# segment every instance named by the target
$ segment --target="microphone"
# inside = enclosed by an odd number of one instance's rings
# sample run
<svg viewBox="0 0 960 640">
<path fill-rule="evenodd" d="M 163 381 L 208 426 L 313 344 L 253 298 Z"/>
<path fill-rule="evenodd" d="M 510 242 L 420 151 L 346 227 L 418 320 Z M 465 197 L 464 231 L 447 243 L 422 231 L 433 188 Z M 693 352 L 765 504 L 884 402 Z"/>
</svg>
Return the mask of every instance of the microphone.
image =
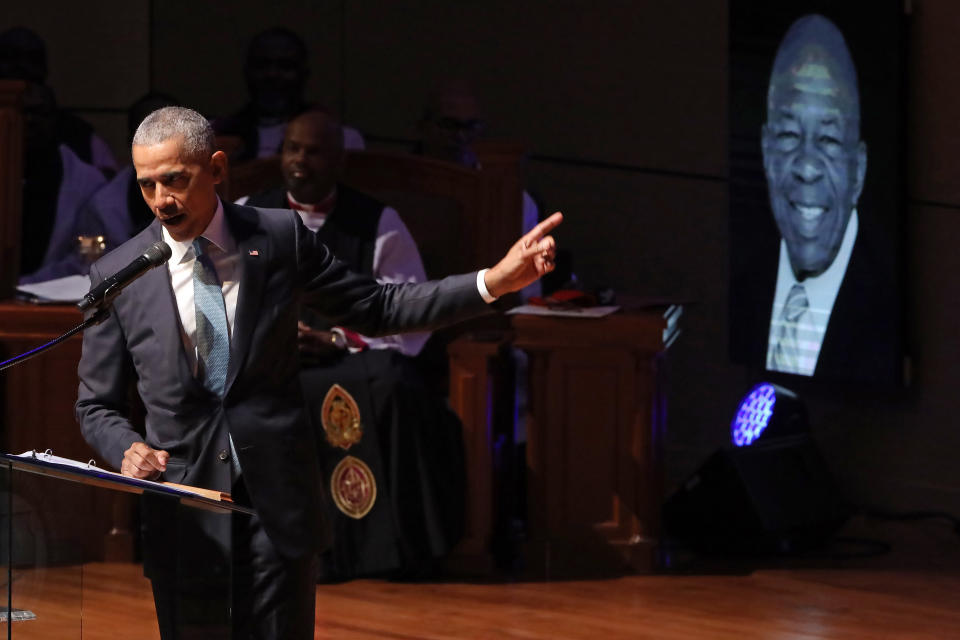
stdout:
<svg viewBox="0 0 960 640">
<path fill-rule="evenodd" d="M 164 241 L 160 240 L 148 247 L 143 254 L 134 259 L 131 263 L 91 289 L 77 305 L 82 312 L 92 307 L 104 307 L 112 302 L 121 292 L 124 288 L 151 269 L 165 263 L 172 256 L 172 250 Z"/>
</svg>

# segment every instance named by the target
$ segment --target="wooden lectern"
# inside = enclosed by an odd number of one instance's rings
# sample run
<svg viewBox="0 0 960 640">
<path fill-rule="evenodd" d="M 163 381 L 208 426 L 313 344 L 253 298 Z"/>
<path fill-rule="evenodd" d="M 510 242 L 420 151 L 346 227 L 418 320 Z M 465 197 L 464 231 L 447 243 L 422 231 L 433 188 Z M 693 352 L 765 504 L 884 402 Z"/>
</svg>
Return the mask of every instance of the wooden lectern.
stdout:
<svg viewBox="0 0 960 640">
<path fill-rule="evenodd" d="M 661 441 L 666 419 L 664 353 L 678 334 L 679 306 L 664 304 L 598 318 L 579 318 L 512 315 L 512 331 L 496 339 L 463 337 L 450 346 L 450 403 L 463 421 L 468 463 L 467 536 L 452 559 L 455 567 L 490 568 L 498 499 L 509 499 L 505 492 L 517 487 L 497 487 L 492 436 L 506 428 L 502 414 L 504 350 L 514 346 L 529 355 L 528 385 L 529 405 L 526 452 L 527 534 L 524 563 L 530 577 L 552 577 L 650 571 L 654 567 L 662 490 Z"/>
<path fill-rule="evenodd" d="M 527 430 L 528 547 L 525 554 L 528 567 L 536 574 L 590 574 L 621 570 L 651 571 L 659 532 L 659 513 L 662 489 L 661 444 L 665 423 L 664 352 L 673 338 L 678 307 L 622 312 L 598 319 L 581 319 L 519 315 L 513 316 L 514 345 L 529 354 L 530 413 Z"/>
</svg>

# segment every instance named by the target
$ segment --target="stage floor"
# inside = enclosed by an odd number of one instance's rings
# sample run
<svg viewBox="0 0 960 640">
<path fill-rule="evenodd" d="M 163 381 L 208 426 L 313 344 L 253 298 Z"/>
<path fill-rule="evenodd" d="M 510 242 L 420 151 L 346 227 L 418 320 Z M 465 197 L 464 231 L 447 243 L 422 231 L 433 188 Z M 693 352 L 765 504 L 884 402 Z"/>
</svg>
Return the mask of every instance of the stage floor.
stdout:
<svg viewBox="0 0 960 640">
<path fill-rule="evenodd" d="M 870 548 L 853 542 L 834 548 L 833 553 L 766 562 L 766 568 L 747 567 L 757 561 L 690 562 L 676 574 L 543 582 L 471 582 L 459 580 L 425 583 L 400 583 L 370 579 L 317 587 L 316 638 L 395 638 L 558 638 L 604 640 L 624 638 L 677 639 L 847 639 L 882 638 L 937 639 L 960 638 L 960 540 L 945 523 L 887 524 L 875 531 L 861 527 L 857 532 L 862 537 L 905 540 L 881 556 L 853 557 L 850 552 Z M 149 586 L 136 564 L 91 563 L 81 566 L 14 572 L 15 607 L 33 610 L 38 619 L 13 623 L 13 638 L 85 639 L 158 638 Z M 6 635 L 6 624 L 0 624 L 0 634 Z"/>
</svg>

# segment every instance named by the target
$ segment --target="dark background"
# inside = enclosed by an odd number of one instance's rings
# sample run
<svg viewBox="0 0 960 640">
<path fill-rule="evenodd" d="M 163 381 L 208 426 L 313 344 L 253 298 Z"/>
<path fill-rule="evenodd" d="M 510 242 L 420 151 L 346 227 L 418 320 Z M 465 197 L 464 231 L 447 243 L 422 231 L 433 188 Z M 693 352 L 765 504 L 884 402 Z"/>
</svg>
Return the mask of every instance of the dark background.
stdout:
<svg viewBox="0 0 960 640">
<path fill-rule="evenodd" d="M 818 368 L 815 378 L 829 378 L 824 384 L 865 382 L 889 389 L 902 383 L 904 353 L 902 348 L 904 307 L 902 296 L 902 264 L 905 168 L 904 40 L 907 22 L 901 1 L 877 0 L 866 11 L 864 3 L 853 0 L 826 2 L 804 0 L 771 3 L 758 0 L 731 0 L 730 5 L 730 227 L 731 289 L 730 294 L 731 356 L 735 362 L 750 365 L 751 345 L 756 344 L 758 333 L 766 342 L 772 290 L 754 285 L 758 279 L 757 268 L 771 268 L 774 286 L 780 237 L 770 209 L 768 189 L 762 165 L 760 128 L 766 119 L 766 103 L 770 74 L 778 46 L 792 23 L 801 16 L 818 13 L 830 19 L 842 32 L 857 72 L 860 97 L 861 137 L 867 145 L 867 167 L 863 191 L 857 205 L 860 229 L 858 243 L 870 243 L 876 269 L 870 274 L 889 295 L 878 302 L 876 323 L 889 349 L 877 348 L 886 366 L 873 367 L 862 377 L 854 381 Z M 796 376 L 765 372 L 764 365 L 752 363 L 758 377 L 766 376 L 783 384 L 806 385 Z M 840 321 L 835 307 L 831 325 Z"/>
<path fill-rule="evenodd" d="M 51 79 L 61 103 L 91 121 L 124 158 L 125 106 L 150 88 L 169 92 L 209 114 L 231 110 L 245 99 L 240 66 L 248 37 L 266 26 L 282 22 L 298 31 L 310 44 L 312 73 L 308 95 L 331 102 L 376 146 L 377 138 L 412 140 L 425 93 L 435 78 L 457 73 L 475 80 L 485 102 L 491 135 L 522 140 L 529 147 L 528 186 L 551 209 L 562 208 L 567 216 L 558 240 L 574 252 L 576 271 L 587 285 L 604 284 L 638 295 L 675 296 L 693 300 L 681 320 L 684 332 L 671 350 L 666 466 L 668 490 L 689 474 L 718 446 L 728 442 L 731 414 L 753 381 L 752 373 L 730 361 L 728 348 L 730 259 L 728 200 L 728 4 L 720 0 L 653 0 L 409 1 L 355 0 L 206 3 L 184 0 L 93 0 L 86 2 L 5 2 L 0 28 L 24 23 L 48 39 Z M 815 434 L 844 491 L 855 501 L 896 509 L 932 508 L 960 512 L 960 474 L 957 470 L 960 349 L 960 279 L 956 278 L 960 224 L 960 37 L 960 5 L 952 0 L 915 0 L 907 25 L 906 92 L 907 187 L 902 239 L 912 383 L 898 392 L 813 387 L 804 392 Z M 862 24 L 874 25 L 870 2 Z"/>
</svg>

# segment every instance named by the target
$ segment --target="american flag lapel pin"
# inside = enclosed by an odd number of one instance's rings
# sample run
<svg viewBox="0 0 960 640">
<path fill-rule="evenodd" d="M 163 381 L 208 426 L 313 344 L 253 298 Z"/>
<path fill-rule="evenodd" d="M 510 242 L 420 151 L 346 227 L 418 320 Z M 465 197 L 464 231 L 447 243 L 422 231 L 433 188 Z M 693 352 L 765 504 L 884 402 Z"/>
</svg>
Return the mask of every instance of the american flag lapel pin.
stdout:
<svg viewBox="0 0 960 640">
<path fill-rule="evenodd" d="M 249 256 L 259 256 L 259 251 L 256 249 L 250 249 L 249 252 Z"/>
</svg>

